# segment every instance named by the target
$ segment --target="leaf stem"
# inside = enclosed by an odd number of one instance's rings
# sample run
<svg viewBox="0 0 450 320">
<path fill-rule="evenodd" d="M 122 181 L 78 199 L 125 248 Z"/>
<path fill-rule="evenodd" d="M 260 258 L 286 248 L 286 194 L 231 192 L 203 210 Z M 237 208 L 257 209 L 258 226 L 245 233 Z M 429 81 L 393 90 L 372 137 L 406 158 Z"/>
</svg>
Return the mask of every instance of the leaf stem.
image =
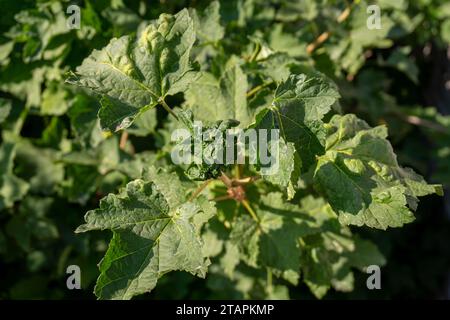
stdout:
<svg viewBox="0 0 450 320">
<path fill-rule="evenodd" d="M 209 184 L 212 180 L 213 179 L 209 179 L 209 180 L 204 181 L 197 190 L 195 190 L 193 194 L 190 197 L 188 201 L 190 202 L 191 201 L 195 199 Z"/>
<path fill-rule="evenodd" d="M 319 46 L 329 38 L 330 34 L 329 30 L 319 35 L 312 43 L 307 46 L 307 53 L 310 54 Z"/>
<path fill-rule="evenodd" d="M 234 179 L 235 181 L 240 179 L 242 170 L 242 166 L 241 164 L 237 164 L 235 167 L 235 179 Z"/>
<path fill-rule="evenodd" d="M 127 141 L 128 141 L 128 136 L 129 136 L 128 132 L 124 130 L 121 135 L 119 146 L 120 149 L 123 150 L 125 149 Z"/>
<path fill-rule="evenodd" d="M 327 40 L 332 33 L 331 31 L 325 31 L 316 38 L 313 42 L 308 45 L 306 49 L 308 54 L 312 54 L 313 51 L 324 42 Z M 351 3 L 343 10 L 339 16 L 338 15 L 337 21 L 339 24 L 343 22 L 349 17 L 353 3 Z"/>
<path fill-rule="evenodd" d="M 274 82 L 275 81 L 271 81 L 262 84 L 255 87 L 246 93 L 248 99 L 249 98 L 256 94 L 259 91 L 273 84 Z"/>
<path fill-rule="evenodd" d="M 178 117 L 173 111 L 167 104 L 164 99 L 165 98 L 161 98 L 160 100 L 159 98 L 159 102 L 166 111 L 171 115 L 178 121 L 179 121 Z"/>
<path fill-rule="evenodd" d="M 26 106 L 21 112 L 13 128 L 13 131 L 15 135 L 19 136 L 24 124 L 26 118 L 27 118 L 29 111 L 29 110 Z"/>
<path fill-rule="evenodd" d="M 234 199 L 229 195 L 222 195 L 224 196 L 219 196 L 211 200 L 217 202 L 227 200 L 229 200 Z"/>
<path fill-rule="evenodd" d="M 267 267 L 267 286 L 269 293 L 271 293 L 273 289 L 273 280 L 272 271 L 271 269 Z"/>
<path fill-rule="evenodd" d="M 259 220 L 255 212 L 252 208 L 249 203 L 246 199 L 245 199 L 241 201 L 241 202 L 246 209 L 255 221 L 259 224 L 260 221 Z"/>
<path fill-rule="evenodd" d="M 235 186 L 245 185 L 256 181 L 260 179 L 262 177 L 258 176 L 250 176 L 252 177 L 247 177 L 239 179 L 233 179 L 232 184 Z"/>
<path fill-rule="evenodd" d="M 256 61 L 257 57 L 259 54 L 261 50 L 261 45 L 258 41 L 256 44 L 255 42 L 255 48 L 253 52 L 251 58 L 250 56 L 249 62 L 253 62 Z"/>
<path fill-rule="evenodd" d="M 445 127 L 437 123 L 412 115 L 405 115 L 399 112 L 395 112 L 394 114 L 402 120 L 408 123 L 413 125 L 420 126 L 433 130 L 437 131 L 441 133 L 448 134 L 449 130 Z"/>
<path fill-rule="evenodd" d="M 232 186 L 232 180 L 223 172 L 222 172 L 220 177 L 219 178 L 224 184 L 227 188 L 231 188 Z"/>
</svg>

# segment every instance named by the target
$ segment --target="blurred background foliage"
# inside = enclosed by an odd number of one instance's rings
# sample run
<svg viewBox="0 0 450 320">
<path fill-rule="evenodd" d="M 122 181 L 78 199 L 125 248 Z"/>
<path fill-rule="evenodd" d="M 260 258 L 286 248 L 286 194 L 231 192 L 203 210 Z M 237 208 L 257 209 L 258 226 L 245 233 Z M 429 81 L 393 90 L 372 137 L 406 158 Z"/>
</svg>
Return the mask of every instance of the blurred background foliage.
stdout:
<svg viewBox="0 0 450 320">
<path fill-rule="evenodd" d="M 96 207 L 100 198 L 133 178 L 146 161 L 145 151 L 156 149 L 164 138 L 164 114 L 153 110 L 135 124 L 130 138 L 138 156 L 133 162 L 119 147 L 119 137 L 106 135 L 100 131 L 96 117 L 99 104 L 84 93 L 64 84 L 64 74 L 79 65 L 92 50 L 102 48 L 113 37 L 134 33 L 147 21 L 157 18 L 160 13 L 174 13 L 185 7 L 205 8 L 210 1 L 81 0 L 77 1 L 0 0 L 3 15 L 0 21 L 0 125 L 2 132 L 0 152 L 0 299 L 49 299 L 94 298 L 92 290 L 97 274 L 97 264 L 106 249 L 109 234 L 100 232 L 76 237 L 73 231 L 82 222 L 85 211 Z M 388 232 L 359 229 L 354 231 L 374 241 L 389 261 L 382 271 L 382 290 L 368 291 L 365 286 L 365 274 L 358 274 L 353 293 L 330 292 L 325 298 L 449 298 L 450 246 L 450 116 L 450 2 L 443 0 L 346 1 L 330 0 L 223 0 L 220 11 L 225 34 L 223 46 L 240 56 L 250 55 L 256 43 L 288 54 L 293 58 L 313 66 L 333 79 L 340 86 L 342 111 L 355 113 L 372 125 L 387 124 L 391 141 L 402 165 L 411 166 L 431 183 L 443 183 L 448 194 L 443 198 L 434 196 L 423 199 L 415 223 Z M 258 283 L 249 284 L 244 271 L 234 286 L 213 273 L 204 281 L 183 273 L 174 273 L 161 279 L 157 290 L 141 298 L 258 298 Z M 66 266 L 78 264 L 82 271 L 82 290 L 66 290 Z M 381 29 L 368 31 L 366 24 L 368 4 L 377 4 L 381 9 Z M 81 6 L 81 29 L 69 30 L 66 25 L 67 7 L 72 4 Z M 313 298 L 304 284 L 290 288 L 290 298 Z M 208 59 L 208 49 L 197 59 Z M 219 64 L 213 72 L 220 75 Z"/>
</svg>

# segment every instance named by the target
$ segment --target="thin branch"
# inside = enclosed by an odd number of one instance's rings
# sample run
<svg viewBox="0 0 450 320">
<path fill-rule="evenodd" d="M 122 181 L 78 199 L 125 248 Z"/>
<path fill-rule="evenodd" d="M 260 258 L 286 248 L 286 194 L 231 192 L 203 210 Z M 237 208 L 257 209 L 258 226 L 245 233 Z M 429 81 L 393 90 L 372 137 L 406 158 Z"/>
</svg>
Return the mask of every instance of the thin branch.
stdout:
<svg viewBox="0 0 450 320">
<path fill-rule="evenodd" d="M 267 272 L 267 288 L 269 292 L 272 292 L 273 288 L 273 282 L 272 271 L 268 266 L 266 270 Z"/>
<path fill-rule="evenodd" d="M 319 46 L 329 38 L 330 34 L 329 30 L 325 32 L 323 32 L 319 37 L 315 39 L 313 43 L 309 44 L 306 49 L 308 54 L 310 54 Z"/>
<path fill-rule="evenodd" d="M 232 196 L 228 195 L 222 195 L 224 196 L 219 196 L 211 200 L 217 202 L 226 200 L 230 200 L 233 199 Z"/>
<path fill-rule="evenodd" d="M 197 197 L 209 184 L 212 180 L 213 179 L 209 179 L 209 180 L 204 181 L 200 187 L 196 190 L 194 192 L 191 196 L 188 201 L 191 201 Z"/>
<path fill-rule="evenodd" d="M 179 119 L 178 117 L 173 111 L 167 104 L 163 98 L 162 97 L 159 101 L 159 102 L 166 111 L 171 115 L 178 121 Z"/>
<path fill-rule="evenodd" d="M 256 61 L 257 57 L 259 54 L 261 50 L 261 45 L 258 41 L 255 45 L 255 48 L 253 52 L 251 58 L 250 56 L 249 62 L 251 62 Z"/>
<path fill-rule="evenodd" d="M 219 178 L 224 184 L 227 188 L 231 188 L 232 186 L 232 180 L 223 172 L 222 172 L 220 177 Z"/>
<path fill-rule="evenodd" d="M 433 130 L 446 134 L 450 134 L 450 131 L 445 127 L 440 124 L 424 119 L 411 115 L 405 115 L 399 112 L 395 112 L 394 114 L 401 119 L 408 123 L 413 125 L 420 126 Z"/>
<path fill-rule="evenodd" d="M 233 186 L 239 186 L 248 184 L 256 181 L 260 179 L 262 177 L 258 176 L 250 176 L 252 177 L 247 177 L 240 179 L 233 179 L 232 182 Z"/>
<path fill-rule="evenodd" d="M 128 136 L 129 136 L 128 132 L 124 130 L 124 132 L 123 130 L 121 136 L 120 140 L 119 147 L 121 150 L 125 150 L 126 145 L 128 140 Z"/>
<path fill-rule="evenodd" d="M 20 114 L 19 117 L 14 125 L 13 130 L 14 134 L 16 135 L 20 135 L 22 129 L 26 119 L 28 115 L 29 109 L 25 107 Z"/>
<path fill-rule="evenodd" d="M 351 4 L 342 12 L 341 13 L 338 17 L 337 20 L 338 23 L 342 23 L 344 21 L 349 17 L 351 9 L 350 8 Z"/>
<path fill-rule="evenodd" d="M 235 170 L 235 175 L 233 179 L 233 181 L 239 180 L 241 178 L 243 170 L 243 165 L 241 164 L 237 164 L 237 166 L 236 164 L 234 168 Z"/>
<path fill-rule="evenodd" d="M 246 209 L 255 221 L 259 224 L 259 220 L 255 212 L 252 208 L 249 203 L 246 199 L 245 199 L 241 201 L 241 202 Z"/>
<path fill-rule="evenodd" d="M 273 84 L 274 82 L 275 81 L 271 81 L 262 84 L 255 87 L 246 93 L 248 99 L 249 98 L 256 94 L 259 91 Z"/>
<path fill-rule="evenodd" d="M 307 53 L 310 54 L 319 46 L 329 38 L 332 33 L 331 31 L 325 31 L 316 38 L 312 43 L 307 46 Z M 339 24 L 343 22 L 349 17 L 351 10 L 352 3 L 350 5 L 346 7 L 346 9 L 342 11 L 340 15 L 338 16 L 337 21 Z"/>
</svg>

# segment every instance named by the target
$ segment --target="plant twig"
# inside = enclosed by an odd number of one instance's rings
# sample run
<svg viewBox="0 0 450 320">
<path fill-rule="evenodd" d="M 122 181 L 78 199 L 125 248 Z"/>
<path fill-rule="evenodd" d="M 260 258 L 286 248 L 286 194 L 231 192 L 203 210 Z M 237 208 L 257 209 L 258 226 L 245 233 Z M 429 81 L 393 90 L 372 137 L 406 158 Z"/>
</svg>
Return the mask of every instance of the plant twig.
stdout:
<svg viewBox="0 0 450 320">
<path fill-rule="evenodd" d="M 196 190 L 194 192 L 190 197 L 188 201 L 191 201 L 197 197 L 209 184 L 212 180 L 213 179 L 209 179 L 209 180 L 204 181 L 200 187 Z"/>
<path fill-rule="evenodd" d="M 332 33 L 331 31 L 325 31 L 316 38 L 312 43 L 308 45 L 306 49 L 308 54 L 312 54 L 313 51 L 324 42 L 329 38 Z M 346 9 L 341 12 L 337 19 L 337 22 L 340 23 L 344 22 L 349 16 L 351 11 L 351 7 L 352 3 L 350 5 L 346 7 Z"/>
<path fill-rule="evenodd" d="M 399 112 L 396 112 L 395 115 L 406 122 L 413 125 L 420 126 L 440 132 L 446 134 L 450 134 L 450 131 L 445 127 L 437 123 L 435 123 L 426 119 L 423 119 L 413 115 L 405 115 Z"/>
<path fill-rule="evenodd" d="M 20 114 L 19 117 L 14 125 L 13 130 L 14 134 L 19 136 L 22 129 L 26 119 L 28 115 L 29 109 L 25 107 Z"/>
<path fill-rule="evenodd" d="M 222 195 L 224 196 L 219 196 L 211 200 L 217 202 L 226 200 L 230 200 L 233 198 L 229 195 Z"/>
<path fill-rule="evenodd" d="M 258 176 L 250 176 L 252 177 L 247 177 L 240 179 L 234 179 L 233 178 L 232 183 L 234 186 L 245 185 L 254 182 L 260 179 L 262 177 Z"/>
<path fill-rule="evenodd" d="M 120 149 L 123 150 L 125 149 L 127 141 L 128 141 L 128 136 L 129 136 L 128 132 L 124 130 L 121 135 L 119 146 Z"/>
<path fill-rule="evenodd" d="M 350 6 L 347 6 L 345 10 L 341 12 L 342 13 L 338 16 L 337 21 L 338 23 L 342 23 L 344 21 L 349 17 L 351 9 L 350 8 L 351 4 Z"/>
<path fill-rule="evenodd" d="M 252 208 L 249 203 L 246 199 L 245 199 L 241 201 L 241 202 L 246 209 L 252 217 L 258 224 L 259 222 L 259 220 L 255 212 Z"/>
<path fill-rule="evenodd" d="M 273 282 L 272 271 L 268 266 L 266 270 L 267 272 L 267 288 L 269 293 L 271 293 L 273 289 Z"/>
<path fill-rule="evenodd" d="M 232 186 L 232 180 L 223 172 L 222 172 L 220 177 L 219 178 L 225 185 L 227 188 L 231 188 Z"/>
<path fill-rule="evenodd" d="M 254 95 L 259 91 L 273 84 L 274 82 L 275 81 L 271 81 L 262 84 L 255 87 L 249 91 L 248 91 L 246 95 L 248 99 Z"/>
<path fill-rule="evenodd" d="M 159 101 L 159 102 L 166 111 L 171 115 L 178 121 L 179 119 L 178 117 L 173 111 L 167 104 L 163 98 L 162 97 Z"/>
<path fill-rule="evenodd" d="M 256 60 L 261 50 L 261 45 L 258 41 L 256 44 L 255 42 L 255 48 L 253 52 L 251 58 L 250 56 L 249 62 L 252 62 Z"/>
<path fill-rule="evenodd" d="M 330 34 L 329 30 L 319 35 L 319 37 L 315 39 L 313 43 L 309 44 L 306 49 L 308 54 L 310 54 L 319 46 L 329 38 Z"/>
</svg>

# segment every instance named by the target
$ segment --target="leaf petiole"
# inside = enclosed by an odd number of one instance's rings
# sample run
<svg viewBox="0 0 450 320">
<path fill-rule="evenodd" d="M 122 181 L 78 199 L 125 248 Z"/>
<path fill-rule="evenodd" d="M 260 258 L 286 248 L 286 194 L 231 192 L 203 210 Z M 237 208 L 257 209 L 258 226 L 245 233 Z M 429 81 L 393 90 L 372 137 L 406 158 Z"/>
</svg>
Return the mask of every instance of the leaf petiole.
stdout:
<svg viewBox="0 0 450 320">
<path fill-rule="evenodd" d="M 251 97 L 261 90 L 275 83 L 273 82 L 275 81 L 271 81 L 262 84 L 255 87 L 246 93 L 248 99 L 249 98 Z"/>
<path fill-rule="evenodd" d="M 260 221 L 259 220 L 255 212 L 250 205 L 250 203 L 245 199 L 241 201 L 241 202 L 245 208 L 256 222 L 259 224 Z"/>
<path fill-rule="evenodd" d="M 188 201 L 192 201 L 194 199 L 207 187 L 209 183 L 213 181 L 214 180 L 210 179 L 205 181 L 204 181 L 202 185 L 196 190 L 194 192 L 188 200 Z"/>
<path fill-rule="evenodd" d="M 171 115 L 178 121 L 179 121 L 179 118 L 178 117 L 173 111 L 167 104 L 164 99 L 165 98 L 161 98 L 160 100 L 159 98 L 159 102 L 166 111 Z"/>
</svg>

